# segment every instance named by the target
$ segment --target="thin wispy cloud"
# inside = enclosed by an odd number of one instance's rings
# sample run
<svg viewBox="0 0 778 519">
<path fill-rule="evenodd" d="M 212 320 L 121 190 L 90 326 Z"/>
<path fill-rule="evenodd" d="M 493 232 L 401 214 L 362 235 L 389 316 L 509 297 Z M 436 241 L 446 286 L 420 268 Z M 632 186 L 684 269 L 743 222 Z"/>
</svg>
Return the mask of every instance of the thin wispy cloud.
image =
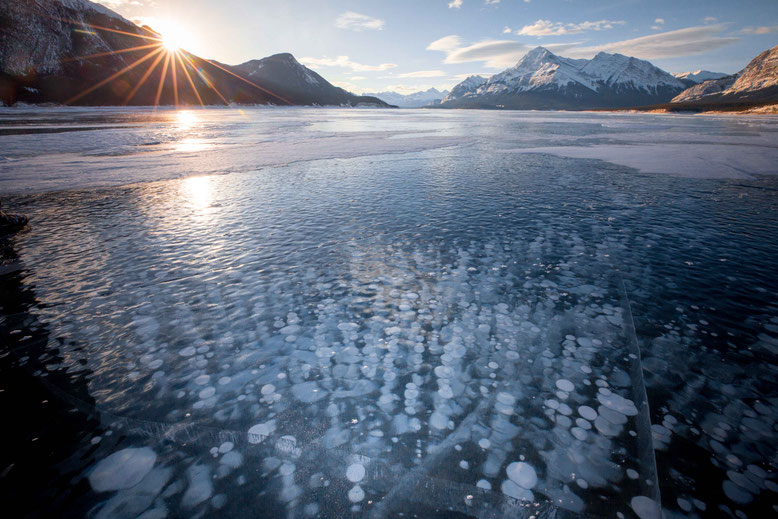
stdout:
<svg viewBox="0 0 778 519">
<path fill-rule="evenodd" d="M 346 55 L 333 58 L 327 58 L 303 57 L 298 60 L 305 65 L 315 67 L 334 67 L 347 68 L 352 70 L 361 72 L 374 71 L 382 71 L 398 67 L 396 63 L 385 63 L 377 65 L 372 65 L 362 64 L 351 60 Z"/>
<path fill-rule="evenodd" d="M 525 26 L 517 31 L 516 34 L 520 35 L 545 37 L 546 36 L 556 36 L 574 34 L 578 34 L 590 31 L 599 31 L 611 29 L 618 25 L 623 25 L 627 22 L 621 21 L 604 20 L 592 21 L 586 21 L 579 23 L 569 23 L 553 22 L 549 20 L 538 19 L 535 23 Z"/>
<path fill-rule="evenodd" d="M 652 35 L 595 46 L 575 47 L 564 54 L 571 57 L 590 57 L 598 52 L 619 53 L 643 59 L 661 59 L 695 55 L 700 54 L 726 46 L 738 41 L 737 37 L 725 36 L 720 35 L 727 27 L 724 24 L 697 26 Z"/>
<path fill-rule="evenodd" d="M 427 50 L 442 52 L 446 54 L 443 63 L 448 64 L 455 64 L 473 62 L 481 62 L 488 68 L 502 69 L 512 66 L 533 47 L 529 46 L 514 40 L 486 40 L 465 46 L 458 35 L 449 35 L 433 42 L 428 45 Z M 576 43 L 568 44 L 550 44 L 545 46 L 550 50 L 557 52 L 561 52 L 577 45 Z"/>
<path fill-rule="evenodd" d="M 438 51 L 446 54 L 443 62 L 447 64 L 454 64 L 481 61 L 489 68 L 504 68 L 513 64 L 517 59 L 528 51 L 528 47 L 518 42 L 510 40 L 488 40 L 469 45 L 463 45 L 461 38 L 455 35 L 451 35 L 439 39 L 429 44 L 426 50 Z"/>
<path fill-rule="evenodd" d="M 457 9 L 461 8 L 463 4 L 463 0 L 451 0 L 453 1 L 449 2 L 448 7 L 451 9 Z"/>
<path fill-rule="evenodd" d="M 778 33 L 778 25 L 774 26 L 768 26 L 750 27 L 746 27 L 737 32 L 740 34 L 757 35 L 762 35 L 774 33 Z"/>
<path fill-rule="evenodd" d="M 413 72 L 398 74 L 394 77 L 403 78 L 422 78 L 443 77 L 447 75 L 444 71 L 440 70 L 422 70 Z"/>
<path fill-rule="evenodd" d="M 335 23 L 336 27 L 343 29 L 356 31 L 373 30 L 382 30 L 385 24 L 384 20 L 351 11 L 347 11 L 338 16 Z"/>
</svg>

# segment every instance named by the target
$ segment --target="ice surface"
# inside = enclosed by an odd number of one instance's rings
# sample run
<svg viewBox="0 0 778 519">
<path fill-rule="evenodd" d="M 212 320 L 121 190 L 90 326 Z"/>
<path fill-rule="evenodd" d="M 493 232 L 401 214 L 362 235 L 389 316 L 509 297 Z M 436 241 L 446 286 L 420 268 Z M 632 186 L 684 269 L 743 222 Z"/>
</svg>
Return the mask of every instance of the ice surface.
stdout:
<svg viewBox="0 0 778 519">
<path fill-rule="evenodd" d="M 403 136 L 414 132 L 469 146 L 419 149 L 402 154 L 307 161 L 264 170 L 219 156 L 222 175 L 141 184 L 115 189 L 14 196 L 2 201 L 31 214 L 33 225 L 12 242 L 25 267 L 19 283 L 36 294 L 27 315 L 47 331 L 39 358 L 58 379 L 83 383 L 107 429 L 83 435 L 88 449 L 84 477 L 114 450 L 145 445 L 160 456 L 143 479 L 163 467 L 172 469 L 168 486 L 142 495 L 126 487 L 107 510 L 194 515 L 240 516 L 247 502 L 282 516 L 392 516 L 430 509 L 430 516 L 488 510 L 564 510 L 583 515 L 632 517 L 660 498 L 660 485 L 672 485 L 661 503 L 670 513 L 726 507 L 756 516 L 778 486 L 766 452 L 776 426 L 773 355 L 777 351 L 778 319 L 770 304 L 775 252 L 774 179 L 729 182 L 640 175 L 617 165 L 544 154 L 498 153 L 502 149 L 625 141 L 614 136 L 619 131 L 644 139 L 653 130 L 659 142 L 676 133 L 659 118 L 581 114 L 437 113 L 405 114 L 391 123 Z M 300 133 L 384 133 L 390 122 L 369 112 L 257 111 L 244 120 L 227 110 L 203 114 L 195 130 L 216 148 L 263 138 L 306 146 Z M 678 118 L 685 140 L 698 127 L 704 140 L 767 144 L 772 127 L 763 120 Z M 148 129 L 142 117 L 136 129 L 103 134 L 110 149 L 121 135 L 130 154 L 118 160 L 85 148 L 89 136 L 74 136 L 73 153 L 93 172 L 130 159 Z M 1 175 L 22 175 L 15 165 L 43 161 L 25 136 L 12 136 Z M 166 176 L 158 148 L 136 163 Z M 39 170 L 65 184 L 72 168 Z"/>
<path fill-rule="evenodd" d="M 778 175 L 778 147 L 769 147 L 741 145 L 737 147 L 737 152 L 733 154 L 733 146 L 729 144 L 710 144 L 703 142 L 688 144 L 654 144 L 649 141 L 636 144 L 597 144 L 585 147 L 575 146 L 563 146 L 517 149 L 511 150 L 520 153 L 548 153 L 564 157 L 575 158 L 598 159 L 633 168 L 648 173 L 656 173 L 697 178 L 750 179 L 758 175 Z"/>
<path fill-rule="evenodd" d="M 601 159 L 648 172 L 705 178 L 750 178 L 759 174 L 776 174 L 775 120 L 762 117 L 693 117 L 681 115 L 590 114 L 511 112 L 487 113 L 454 111 L 441 113 L 362 110 L 349 113 L 336 109 L 276 108 L 192 110 L 188 111 L 100 108 L 72 108 L 42 109 L 18 107 L 0 109 L 0 127 L 11 133 L 2 137 L 3 151 L 0 155 L 0 192 L 4 194 L 119 185 L 164 179 L 250 171 L 302 161 L 409 153 L 455 146 L 487 145 L 496 152 L 547 153 L 568 157 Z M 517 130 L 511 132 L 497 131 L 507 126 Z M 727 127 L 735 127 L 740 131 L 726 132 Z M 739 153 L 731 153 L 734 145 L 739 146 Z"/>
</svg>

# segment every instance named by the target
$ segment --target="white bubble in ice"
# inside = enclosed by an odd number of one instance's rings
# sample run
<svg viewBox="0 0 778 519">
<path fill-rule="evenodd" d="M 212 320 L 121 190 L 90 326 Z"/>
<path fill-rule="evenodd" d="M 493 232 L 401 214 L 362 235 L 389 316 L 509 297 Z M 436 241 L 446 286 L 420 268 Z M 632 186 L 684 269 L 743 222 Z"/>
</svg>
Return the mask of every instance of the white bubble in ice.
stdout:
<svg viewBox="0 0 778 519">
<path fill-rule="evenodd" d="M 347 479 L 353 483 L 357 483 L 361 481 L 365 477 L 366 471 L 364 465 L 357 463 L 349 465 L 346 471 L 346 475 Z"/>
<path fill-rule="evenodd" d="M 597 412 L 591 407 L 587 406 L 580 406 L 578 409 L 579 414 L 584 418 L 590 421 L 595 420 L 597 416 Z"/>
<path fill-rule="evenodd" d="M 459 464 L 460 468 L 467 470 L 469 469 L 469 463 L 465 460 L 461 460 Z"/>
<path fill-rule="evenodd" d="M 486 490 L 491 490 L 492 487 L 490 482 L 484 479 L 482 479 L 477 482 L 476 486 L 479 488 Z"/>
<path fill-rule="evenodd" d="M 453 392 L 449 386 L 443 386 L 438 390 L 438 394 L 443 398 L 445 399 L 449 399 L 453 398 Z"/>
<path fill-rule="evenodd" d="M 537 483 L 538 479 L 535 469 L 527 463 L 523 462 L 513 462 L 507 466 L 506 472 L 510 480 L 511 480 L 521 487 L 527 489 L 532 489 Z"/>
<path fill-rule="evenodd" d="M 560 379 L 556 381 L 556 387 L 561 390 L 564 391 L 569 392 L 567 393 L 574 391 L 575 387 L 573 383 L 570 381 L 566 379 Z"/>
<path fill-rule="evenodd" d="M 507 479 L 502 482 L 501 487 L 501 492 L 504 494 L 519 500 L 528 501 L 534 501 L 534 494 L 529 490 L 521 487 L 511 480 Z"/>
<path fill-rule="evenodd" d="M 497 396 L 497 401 L 502 404 L 506 406 L 512 406 L 516 403 L 516 398 L 512 395 L 508 393 L 504 392 L 500 392 Z"/>
<path fill-rule="evenodd" d="M 358 484 L 349 490 L 348 494 L 348 498 L 352 503 L 357 503 L 363 500 L 365 496 L 365 494 L 363 490 Z"/>
<path fill-rule="evenodd" d="M 277 388 L 272 384 L 265 384 L 261 389 L 261 394 L 264 395 L 272 394 L 275 390 Z"/>
<path fill-rule="evenodd" d="M 269 421 L 269 422 L 257 424 L 251 427 L 248 431 L 248 442 L 252 444 L 260 443 L 266 439 L 275 429 L 275 424 L 273 421 Z"/>
<path fill-rule="evenodd" d="M 319 401 L 327 395 L 327 390 L 321 388 L 314 382 L 305 382 L 293 385 L 292 387 L 292 394 L 300 401 L 306 403 L 311 403 Z"/>
<path fill-rule="evenodd" d="M 88 478 L 93 489 L 97 492 L 103 492 L 131 488 L 137 484 L 150 472 L 156 461 L 157 455 L 153 450 L 147 447 L 141 448 L 127 448 L 114 453 L 98 462 Z"/>
<path fill-rule="evenodd" d="M 203 400 L 207 399 L 215 395 L 216 391 L 215 387 L 210 386 L 206 388 L 205 388 L 199 392 L 199 398 Z"/>
<path fill-rule="evenodd" d="M 441 430 L 446 428 L 448 423 L 448 418 L 440 412 L 434 411 L 430 417 L 430 425 L 435 428 Z"/>
<path fill-rule="evenodd" d="M 208 383 L 210 379 L 210 375 L 201 375 L 197 377 L 196 377 L 194 381 L 196 385 L 204 385 Z"/>
<path fill-rule="evenodd" d="M 221 444 L 218 449 L 218 452 L 223 454 L 226 453 L 230 451 L 234 448 L 234 443 L 228 441 Z"/>
<path fill-rule="evenodd" d="M 491 445 L 491 444 L 490 440 L 486 438 L 481 438 L 478 443 L 481 448 L 484 449 L 488 449 Z"/>
<path fill-rule="evenodd" d="M 179 355 L 184 357 L 188 357 L 193 356 L 196 352 L 196 351 L 195 347 L 191 346 L 183 348 L 179 351 Z"/>
<path fill-rule="evenodd" d="M 659 519 L 661 516 L 661 510 L 659 504 L 654 500 L 645 496 L 634 496 L 629 504 L 637 516 L 641 519 Z"/>
</svg>

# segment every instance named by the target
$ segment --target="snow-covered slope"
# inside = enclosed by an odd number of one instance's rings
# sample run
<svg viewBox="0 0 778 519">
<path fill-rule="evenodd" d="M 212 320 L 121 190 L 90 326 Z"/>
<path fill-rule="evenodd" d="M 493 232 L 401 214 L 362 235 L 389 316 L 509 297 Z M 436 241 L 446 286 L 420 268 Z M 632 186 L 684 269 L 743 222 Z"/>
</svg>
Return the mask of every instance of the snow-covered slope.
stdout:
<svg viewBox="0 0 778 519">
<path fill-rule="evenodd" d="M 390 104 L 403 108 L 418 108 L 440 104 L 441 100 L 449 94 L 448 90 L 440 91 L 434 88 L 409 94 L 401 94 L 393 91 L 389 91 L 374 93 L 365 93 L 364 95 L 376 97 Z"/>
<path fill-rule="evenodd" d="M 720 79 L 728 76 L 728 74 L 708 71 L 706 70 L 697 70 L 688 72 L 676 73 L 672 75 L 680 80 L 686 80 L 696 84 L 702 83 L 706 81 Z"/>
<path fill-rule="evenodd" d="M 447 96 L 443 98 L 441 104 L 463 98 L 464 97 L 472 96 L 476 95 L 479 88 L 488 81 L 488 78 L 476 75 L 471 75 L 454 87 Z"/>
<path fill-rule="evenodd" d="M 605 85 L 617 88 L 631 88 L 648 92 L 655 93 L 663 87 L 676 88 L 683 88 L 685 85 L 673 76 L 647 61 L 619 54 L 611 54 L 600 52 L 591 60 L 585 63 L 580 69 L 580 73 L 594 80 L 599 85 Z"/>
<path fill-rule="evenodd" d="M 524 56 L 515 66 L 493 76 L 479 89 L 478 93 L 495 94 L 505 92 L 520 92 L 547 87 L 563 87 L 575 82 L 596 92 L 596 84 L 579 70 L 586 64 L 585 60 L 575 60 L 561 57 L 555 55 L 543 47 L 537 47 Z"/>
<path fill-rule="evenodd" d="M 765 51 L 752 60 L 744 69 L 735 75 L 713 80 L 706 81 L 684 91 L 673 99 L 674 103 L 690 102 L 731 103 L 761 103 L 778 102 L 778 45 Z"/>
<path fill-rule="evenodd" d="M 537 47 L 524 56 L 515 66 L 493 76 L 479 85 L 460 83 L 443 102 L 443 106 L 453 107 L 558 108 L 583 108 L 628 106 L 667 101 L 687 86 L 676 78 L 646 61 L 618 54 L 599 53 L 591 60 L 566 58 L 556 55 L 542 47 Z"/>
</svg>

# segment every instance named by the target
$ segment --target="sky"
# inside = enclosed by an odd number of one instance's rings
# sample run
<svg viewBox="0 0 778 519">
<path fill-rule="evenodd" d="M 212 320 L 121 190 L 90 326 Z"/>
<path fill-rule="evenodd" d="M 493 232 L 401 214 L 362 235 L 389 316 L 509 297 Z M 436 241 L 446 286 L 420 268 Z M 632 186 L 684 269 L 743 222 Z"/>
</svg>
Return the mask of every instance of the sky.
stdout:
<svg viewBox="0 0 778 519">
<path fill-rule="evenodd" d="M 589 59 L 599 51 L 616 52 L 645 59 L 671 73 L 702 69 L 727 73 L 737 72 L 759 53 L 778 44 L 778 0 L 357 0 L 101 0 L 103 4 L 131 20 L 149 25 L 164 35 L 166 31 L 177 34 L 183 48 L 197 55 L 232 65 L 286 51 L 333 83 L 356 93 L 390 91 L 408 93 L 431 88 L 448 89 L 472 74 L 489 76 L 514 65 L 528 50 L 540 45 L 562 56 Z"/>
</svg>

